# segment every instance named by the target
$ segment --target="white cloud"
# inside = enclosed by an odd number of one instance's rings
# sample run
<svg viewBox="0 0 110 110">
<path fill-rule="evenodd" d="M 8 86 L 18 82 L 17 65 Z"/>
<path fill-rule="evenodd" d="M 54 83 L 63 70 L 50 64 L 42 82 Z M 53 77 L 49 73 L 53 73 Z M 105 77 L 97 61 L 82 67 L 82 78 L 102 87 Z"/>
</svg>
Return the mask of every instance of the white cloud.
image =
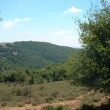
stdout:
<svg viewBox="0 0 110 110">
<path fill-rule="evenodd" d="M 17 22 L 27 22 L 32 20 L 32 19 L 28 17 L 20 18 L 16 17 L 18 18 L 16 18 L 12 21 Z"/>
<path fill-rule="evenodd" d="M 16 18 L 10 21 L 4 21 L 3 23 L 3 27 L 7 29 L 12 28 L 19 24 L 20 23 L 24 22 L 28 22 L 32 20 L 32 19 L 27 17 L 21 18 L 16 17 Z"/>
<path fill-rule="evenodd" d="M 20 18 L 16 18 L 15 17 L 14 22 L 20 22 L 22 20 Z"/>
<path fill-rule="evenodd" d="M 69 36 L 64 36 L 60 37 L 56 36 L 58 37 L 51 39 L 51 41 L 50 42 L 58 45 L 67 46 L 76 48 L 80 48 L 81 46 L 78 39 L 80 38 L 78 36 L 68 35 Z"/>
<path fill-rule="evenodd" d="M 73 31 L 62 29 L 60 30 L 59 30 L 55 32 L 53 32 L 51 36 L 54 36 L 49 38 L 49 39 L 46 40 L 49 42 L 60 45 L 64 46 L 68 46 L 78 48 L 82 47 L 81 46 L 81 45 L 79 41 L 79 37 L 77 33 L 75 31 L 73 35 Z"/>
<path fill-rule="evenodd" d="M 72 6 L 71 8 L 65 11 L 64 10 L 64 14 L 71 13 L 77 13 L 82 12 L 82 9 L 77 8 Z"/>
<path fill-rule="evenodd" d="M 66 30 L 62 29 L 60 30 L 59 30 L 55 32 L 53 32 L 53 35 L 56 36 L 62 36 L 66 34 Z"/>
<path fill-rule="evenodd" d="M 33 20 L 30 18 L 26 17 L 21 20 L 27 22 Z"/>
<path fill-rule="evenodd" d="M 4 28 L 8 29 L 13 27 L 17 24 L 15 22 L 11 21 L 4 21 L 3 26 Z"/>
<path fill-rule="evenodd" d="M 32 31 L 28 31 L 27 34 L 32 35 L 34 33 Z"/>
</svg>

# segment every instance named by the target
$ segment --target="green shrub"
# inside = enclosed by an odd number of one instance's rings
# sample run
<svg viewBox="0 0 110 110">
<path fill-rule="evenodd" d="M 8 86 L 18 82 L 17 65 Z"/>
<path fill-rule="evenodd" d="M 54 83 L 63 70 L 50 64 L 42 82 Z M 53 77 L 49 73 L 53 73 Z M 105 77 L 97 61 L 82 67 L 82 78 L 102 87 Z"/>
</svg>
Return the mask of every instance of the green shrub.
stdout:
<svg viewBox="0 0 110 110">
<path fill-rule="evenodd" d="M 56 109 L 52 106 L 46 106 L 41 109 L 43 110 L 54 110 Z"/>
<path fill-rule="evenodd" d="M 53 97 L 49 97 L 44 100 L 48 103 L 50 103 L 55 99 Z"/>
<path fill-rule="evenodd" d="M 61 106 L 56 107 L 52 106 L 46 106 L 41 109 L 43 110 L 71 110 L 69 108 Z"/>
<path fill-rule="evenodd" d="M 95 109 L 91 106 L 86 104 L 84 104 L 78 109 L 76 110 L 93 110 Z"/>
</svg>

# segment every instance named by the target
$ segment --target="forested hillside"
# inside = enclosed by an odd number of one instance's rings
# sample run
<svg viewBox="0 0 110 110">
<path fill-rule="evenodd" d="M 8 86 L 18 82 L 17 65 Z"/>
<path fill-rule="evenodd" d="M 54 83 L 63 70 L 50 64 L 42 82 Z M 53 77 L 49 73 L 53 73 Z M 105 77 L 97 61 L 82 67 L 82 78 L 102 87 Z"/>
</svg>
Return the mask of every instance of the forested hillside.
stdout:
<svg viewBox="0 0 110 110">
<path fill-rule="evenodd" d="M 22 42 L 8 43 L 4 43 L 0 44 L 0 82 L 13 82 L 29 84 L 46 82 L 55 81 L 65 80 L 69 78 L 70 71 L 72 71 L 72 61 L 71 57 L 79 51 L 81 49 L 75 49 L 67 47 L 59 46 L 48 43 L 40 42 L 35 42 L 29 41 L 31 42 Z"/>
<path fill-rule="evenodd" d="M 52 64 L 56 64 L 65 62 L 73 53 L 77 51 L 77 49 L 70 48 L 68 47 L 58 46 L 53 44 L 41 42 L 35 42 L 30 41 L 26 42 L 22 42 L 6 43 L 1 43 L 0 46 L 0 59 L 2 59 L 9 63 L 13 64 L 17 66 L 20 66 L 32 68 L 37 68 L 47 66 Z"/>
</svg>

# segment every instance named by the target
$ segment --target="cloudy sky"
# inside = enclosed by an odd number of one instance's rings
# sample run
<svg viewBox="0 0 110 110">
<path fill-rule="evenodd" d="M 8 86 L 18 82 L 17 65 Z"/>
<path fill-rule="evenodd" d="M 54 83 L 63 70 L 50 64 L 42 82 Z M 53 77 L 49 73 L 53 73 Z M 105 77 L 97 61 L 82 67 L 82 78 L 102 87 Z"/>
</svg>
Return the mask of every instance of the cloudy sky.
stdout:
<svg viewBox="0 0 110 110">
<path fill-rule="evenodd" d="M 0 15 L 3 19 L 2 23 L 1 21 L 0 24 L 0 42 L 5 42 L 24 41 L 38 41 L 49 42 L 55 44 L 73 47 L 80 47 L 80 44 L 78 40 L 79 36 L 78 37 L 77 27 L 74 22 L 74 19 L 78 17 L 78 18 L 83 19 L 83 16 L 90 7 L 90 1 L 96 2 L 99 0 L 0 0 L 0 8 L 1 12 Z"/>
</svg>

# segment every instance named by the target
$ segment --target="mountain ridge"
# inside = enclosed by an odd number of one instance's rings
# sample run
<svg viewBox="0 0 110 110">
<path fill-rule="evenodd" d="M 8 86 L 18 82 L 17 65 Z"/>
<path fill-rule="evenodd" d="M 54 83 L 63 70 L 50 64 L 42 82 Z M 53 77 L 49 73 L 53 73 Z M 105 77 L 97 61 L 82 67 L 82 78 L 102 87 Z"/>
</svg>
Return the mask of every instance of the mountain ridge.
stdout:
<svg viewBox="0 0 110 110">
<path fill-rule="evenodd" d="M 20 41 L 22 42 L 5 43 L 0 43 L 0 59 L 2 59 L 13 64 L 26 67 L 30 67 L 33 68 L 33 67 L 37 68 L 47 66 L 53 64 L 62 63 L 66 61 L 73 53 L 77 51 L 77 49 L 69 47 L 64 46 L 60 46 L 53 44 L 45 42 L 28 41 Z"/>
</svg>

